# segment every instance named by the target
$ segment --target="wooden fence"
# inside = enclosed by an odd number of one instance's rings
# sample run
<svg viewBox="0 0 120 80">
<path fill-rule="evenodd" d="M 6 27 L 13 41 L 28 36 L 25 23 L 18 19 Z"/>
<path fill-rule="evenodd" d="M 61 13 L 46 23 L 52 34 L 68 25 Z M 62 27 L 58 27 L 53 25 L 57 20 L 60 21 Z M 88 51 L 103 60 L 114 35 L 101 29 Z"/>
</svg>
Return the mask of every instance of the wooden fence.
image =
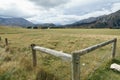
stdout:
<svg viewBox="0 0 120 80">
<path fill-rule="evenodd" d="M 34 44 L 31 45 L 33 57 L 33 66 L 35 67 L 37 64 L 36 54 L 36 50 L 38 50 L 42 52 L 44 52 L 51 55 L 58 57 L 64 60 L 70 61 L 72 66 L 72 71 L 71 69 L 72 73 L 72 80 L 80 80 L 80 56 L 81 56 L 90 52 L 99 48 L 107 45 L 113 43 L 112 48 L 112 58 L 116 57 L 115 56 L 116 50 L 116 45 L 117 39 L 116 38 L 111 40 L 95 45 L 84 49 L 83 50 L 75 51 L 70 54 L 65 53 L 58 51 L 42 47 L 38 46 L 37 46 Z"/>
<path fill-rule="evenodd" d="M 0 42 L 2 40 L 0 36 Z"/>
<path fill-rule="evenodd" d="M 46 48 L 38 46 L 34 45 L 36 44 L 31 44 L 32 51 L 33 57 L 33 66 L 35 67 L 37 65 L 36 54 L 36 50 L 38 50 L 45 53 L 52 55 L 53 55 L 62 59 L 63 60 L 67 61 L 71 61 L 72 60 L 72 56 L 69 54 L 58 51 Z"/>
<path fill-rule="evenodd" d="M 82 50 L 72 52 L 72 80 L 80 80 L 80 56 L 81 56 L 92 51 L 104 46 L 109 45 L 107 44 L 113 43 L 112 52 L 112 58 L 116 57 L 115 56 L 116 50 L 116 45 L 117 39 L 116 38 L 111 40 L 95 45 L 87 48 L 86 48 Z"/>
<path fill-rule="evenodd" d="M 45 53 L 58 57 L 62 59 L 63 60 L 71 62 L 72 68 L 71 70 L 72 74 L 72 80 L 80 80 L 80 56 L 81 56 L 95 50 L 99 48 L 107 45 L 112 43 L 112 58 L 115 58 L 116 48 L 117 39 L 115 37 L 114 39 L 101 43 L 87 48 L 80 50 L 72 52 L 71 54 L 65 53 L 58 51 L 42 47 L 38 46 L 34 45 L 36 44 L 31 44 L 32 51 L 33 57 L 33 65 L 34 67 L 37 66 L 37 63 L 36 50 L 38 50 Z M 9 45 L 8 41 L 8 40 L 9 39 L 5 38 L 5 51 L 9 50 L 8 49 L 8 43 Z M 2 41 L 2 39 L 0 36 L 0 41 Z"/>
<path fill-rule="evenodd" d="M 8 46 L 8 38 L 5 38 L 5 46 Z M 2 41 L 2 38 L 0 36 L 0 41 Z"/>
<path fill-rule="evenodd" d="M 9 45 L 8 38 L 5 38 L 5 44 L 4 45 L 6 53 L 8 50 L 9 52 Z M 2 38 L 0 36 L 0 41 L 2 41 Z"/>
</svg>

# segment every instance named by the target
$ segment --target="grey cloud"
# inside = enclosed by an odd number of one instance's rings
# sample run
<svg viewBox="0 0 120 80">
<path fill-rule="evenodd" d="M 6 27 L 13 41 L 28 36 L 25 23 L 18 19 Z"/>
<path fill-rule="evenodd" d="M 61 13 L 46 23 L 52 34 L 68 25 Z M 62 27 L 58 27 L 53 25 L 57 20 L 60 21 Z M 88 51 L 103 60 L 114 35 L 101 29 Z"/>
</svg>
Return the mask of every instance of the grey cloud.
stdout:
<svg viewBox="0 0 120 80">
<path fill-rule="evenodd" d="M 50 8 L 59 6 L 64 4 L 68 2 L 70 0 L 29 0 L 31 1 L 38 5 L 39 6 L 45 7 L 46 8 Z"/>
<path fill-rule="evenodd" d="M 29 18 L 34 16 L 36 15 L 27 14 L 16 6 L 12 5 L 14 6 L 4 9 L 0 9 L 0 16 L 3 17 L 18 17 Z"/>
<path fill-rule="evenodd" d="M 96 11 L 100 11 L 104 9 L 109 10 L 110 10 L 112 5 L 115 3 L 116 3 L 120 2 L 119 0 L 103 0 L 105 1 L 100 0 L 86 5 L 79 5 L 75 6 L 65 9 L 64 10 L 64 14 L 67 15 L 75 15 L 82 16 L 82 15 L 90 13 Z"/>
</svg>

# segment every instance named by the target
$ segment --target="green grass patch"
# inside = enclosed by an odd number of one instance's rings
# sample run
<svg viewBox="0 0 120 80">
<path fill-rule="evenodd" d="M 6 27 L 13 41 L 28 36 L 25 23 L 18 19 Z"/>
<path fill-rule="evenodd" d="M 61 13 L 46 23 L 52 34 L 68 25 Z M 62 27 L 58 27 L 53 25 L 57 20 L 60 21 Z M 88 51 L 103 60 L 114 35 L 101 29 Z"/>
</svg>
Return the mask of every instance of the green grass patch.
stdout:
<svg viewBox="0 0 120 80">
<path fill-rule="evenodd" d="M 116 60 L 116 59 L 110 61 L 104 65 L 100 67 L 90 76 L 89 76 L 88 80 L 119 80 L 119 76 L 120 72 L 110 69 L 110 65 L 113 63 L 115 63 L 120 64 L 120 60 Z"/>
</svg>

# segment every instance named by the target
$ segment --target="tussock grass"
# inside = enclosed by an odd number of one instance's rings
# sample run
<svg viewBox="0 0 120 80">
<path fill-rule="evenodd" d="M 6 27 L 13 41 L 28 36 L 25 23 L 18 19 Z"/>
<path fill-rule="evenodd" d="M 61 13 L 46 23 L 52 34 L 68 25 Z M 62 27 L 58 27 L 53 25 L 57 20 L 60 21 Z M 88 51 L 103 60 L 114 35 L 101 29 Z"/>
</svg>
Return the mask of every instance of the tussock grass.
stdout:
<svg viewBox="0 0 120 80">
<path fill-rule="evenodd" d="M 88 77 L 88 80 L 119 80 L 119 76 L 120 72 L 114 70 L 110 70 L 109 68 L 112 63 L 115 63 L 120 64 L 120 60 L 114 59 L 107 62 L 107 63 L 102 66 L 93 73 L 93 75 Z"/>
<path fill-rule="evenodd" d="M 108 40 L 115 38 L 119 39 L 118 40 L 117 47 L 117 56 L 116 56 L 118 61 L 120 60 L 119 55 L 120 49 L 119 51 L 120 45 L 120 31 L 116 29 L 52 29 L 46 30 L 48 29 L 43 30 L 39 29 L 30 29 L 16 28 L 0 27 L 0 36 L 2 37 L 2 41 L 0 41 L 0 79 L 3 80 L 49 80 L 70 80 L 71 78 L 71 71 L 70 73 L 71 67 L 71 63 L 62 61 L 60 59 L 50 55 L 47 55 L 38 51 L 37 52 L 37 60 L 38 60 L 37 64 L 38 64 L 36 68 L 32 66 L 32 58 L 31 49 L 30 45 L 33 43 L 40 46 L 45 47 L 56 50 L 65 52 L 69 54 L 71 54 L 71 52 L 75 50 L 79 50 L 102 42 Z M 107 46 L 99 49 L 81 57 L 80 63 L 81 69 L 81 80 L 110 80 L 104 76 L 101 75 L 106 75 L 111 78 L 111 80 L 115 78 L 115 80 L 117 80 L 119 73 L 116 73 L 108 68 L 107 62 L 111 60 L 111 44 Z M 8 52 L 5 52 L 4 38 L 8 38 L 9 44 L 9 48 Z M 99 74 L 103 77 L 102 78 L 98 77 Z M 112 77 L 110 76 L 113 75 Z"/>
</svg>

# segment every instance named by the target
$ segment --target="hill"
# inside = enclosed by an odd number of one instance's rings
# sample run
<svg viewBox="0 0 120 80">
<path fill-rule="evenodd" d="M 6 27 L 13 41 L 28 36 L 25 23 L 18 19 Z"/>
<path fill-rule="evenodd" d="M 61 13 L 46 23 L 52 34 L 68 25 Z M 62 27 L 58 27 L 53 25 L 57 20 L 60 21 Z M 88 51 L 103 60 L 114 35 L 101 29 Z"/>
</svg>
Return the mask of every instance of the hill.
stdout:
<svg viewBox="0 0 120 80">
<path fill-rule="evenodd" d="M 31 26 L 35 25 L 33 23 L 23 18 L 0 18 L 0 25 L 5 26 L 19 26 L 24 27 Z"/>
<path fill-rule="evenodd" d="M 76 23 L 66 25 L 66 26 L 74 28 L 74 27 L 78 27 L 78 28 L 82 27 L 89 28 L 120 28 L 120 10 L 118 11 L 108 15 L 105 15 L 97 17 L 93 17 L 86 19 L 75 22 Z"/>
</svg>

